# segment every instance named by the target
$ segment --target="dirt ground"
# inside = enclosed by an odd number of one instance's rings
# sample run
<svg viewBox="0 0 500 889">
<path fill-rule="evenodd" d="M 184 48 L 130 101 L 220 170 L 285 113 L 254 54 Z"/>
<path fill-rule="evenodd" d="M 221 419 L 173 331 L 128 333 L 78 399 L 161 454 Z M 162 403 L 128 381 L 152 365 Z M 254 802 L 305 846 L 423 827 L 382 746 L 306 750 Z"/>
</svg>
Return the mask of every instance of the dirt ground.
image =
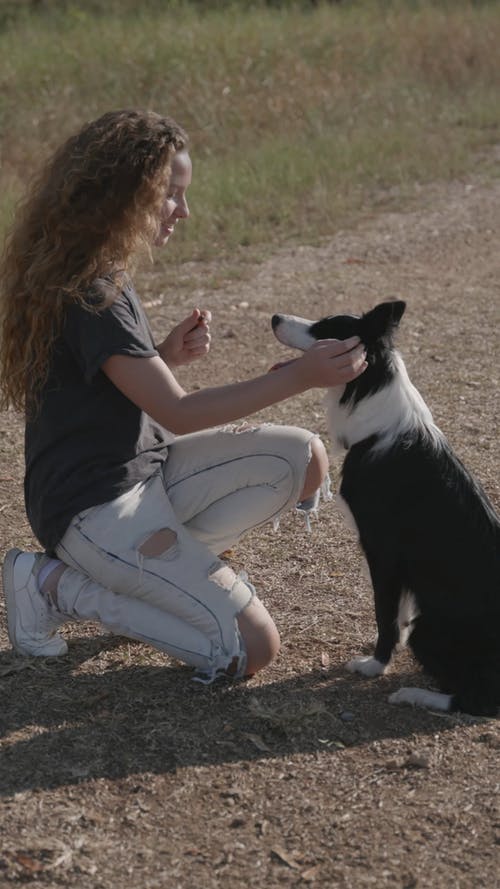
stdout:
<svg viewBox="0 0 500 889">
<path fill-rule="evenodd" d="M 206 688 L 193 683 L 187 669 L 140 644 L 104 634 L 94 625 L 68 625 L 69 655 L 57 661 L 15 658 L 7 640 L 3 600 L 0 609 L 1 835 L 0 886 L 25 885 L 35 887 L 210 889 L 214 887 L 287 886 L 493 889 L 500 886 L 500 734 L 498 721 L 432 713 L 388 704 L 388 694 L 403 684 L 430 685 L 406 652 L 398 657 L 388 676 L 370 680 L 348 674 L 343 665 L 352 655 L 369 650 L 375 632 L 371 592 L 355 541 L 332 504 L 325 504 L 309 535 L 299 515 L 285 517 L 277 534 L 265 527 L 244 540 L 230 555 L 236 570 L 245 567 L 282 632 L 283 648 L 275 664 L 249 683 Z M 402 211 L 396 193 L 381 196 L 380 208 L 319 246 L 284 248 L 229 283 L 220 267 L 188 263 L 170 288 L 158 271 L 143 275 L 140 284 L 156 331 L 164 331 L 194 304 L 212 308 L 214 341 L 210 358 L 180 374 L 185 386 L 212 384 L 258 373 L 290 354 L 271 337 L 270 316 L 275 310 L 316 317 L 338 311 L 365 310 L 382 299 L 398 296 L 408 300 L 398 342 L 411 376 L 458 453 L 499 508 L 500 181 L 471 179 L 418 190 Z M 22 427 L 14 417 L 3 415 L 0 436 L 0 551 L 14 545 L 36 549 L 22 506 Z M 309 426 L 326 436 L 321 392 L 314 391 L 261 414 L 261 419 Z M 206 280 L 222 282 L 208 290 Z"/>
</svg>

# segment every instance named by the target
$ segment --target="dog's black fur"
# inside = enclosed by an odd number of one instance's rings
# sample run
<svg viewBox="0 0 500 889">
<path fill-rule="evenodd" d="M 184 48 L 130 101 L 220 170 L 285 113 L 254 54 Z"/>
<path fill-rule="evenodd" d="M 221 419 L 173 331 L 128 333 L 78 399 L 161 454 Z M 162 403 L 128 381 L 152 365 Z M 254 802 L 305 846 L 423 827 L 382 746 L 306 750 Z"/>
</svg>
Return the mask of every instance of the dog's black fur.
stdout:
<svg viewBox="0 0 500 889">
<path fill-rule="evenodd" d="M 273 316 L 273 329 L 280 342 L 303 349 L 317 339 L 359 336 L 367 349 L 368 369 L 354 381 L 329 391 L 332 438 L 347 451 L 342 468 L 341 496 L 353 516 L 372 579 L 378 635 L 373 658 L 356 658 L 349 668 L 372 676 L 383 672 L 400 638 L 398 614 L 403 599 L 413 602 L 407 629 L 409 644 L 420 664 L 436 681 L 444 695 L 428 695 L 422 690 L 404 689 L 392 696 L 393 702 L 404 701 L 460 710 L 477 715 L 495 715 L 500 707 L 500 519 L 479 484 L 469 474 L 433 422 L 429 410 L 409 380 L 402 360 L 393 345 L 393 335 L 406 306 L 402 301 L 383 303 L 363 316 L 333 316 L 314 323 L 289 316 Z"/>
</svg>

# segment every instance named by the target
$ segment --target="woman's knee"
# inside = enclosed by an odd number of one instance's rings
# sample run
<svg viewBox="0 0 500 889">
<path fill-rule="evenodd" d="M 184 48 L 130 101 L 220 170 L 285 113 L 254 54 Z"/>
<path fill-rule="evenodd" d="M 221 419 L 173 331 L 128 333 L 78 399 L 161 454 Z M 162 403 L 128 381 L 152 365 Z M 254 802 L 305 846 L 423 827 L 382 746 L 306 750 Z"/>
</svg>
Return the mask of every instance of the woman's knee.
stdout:
<svg viewBox="0 0 500 889">
<path fill-rule="evenodd" d="M 248 606 L 237 617 L 239 629 L 244 642 L 247 656 L 246 674 L 250 675 L 262 669 L 272 662 L 279 652 L 280 644 L 280 638 L 276 627 L 266 608 L 258 598 L 254 598 Z"/>
<path fill-rule="evenodd" d="M 311 496 L 316 492 L 323 482 L 328 472 L 329 466 L 329 460 L 327 452 L 322 440 L 318 437 L 314 437 L 310 442 L 311 454 L 305 477 L 303 489 L 300 496 L 300 500 L 304 500 Z"/>
</svg>

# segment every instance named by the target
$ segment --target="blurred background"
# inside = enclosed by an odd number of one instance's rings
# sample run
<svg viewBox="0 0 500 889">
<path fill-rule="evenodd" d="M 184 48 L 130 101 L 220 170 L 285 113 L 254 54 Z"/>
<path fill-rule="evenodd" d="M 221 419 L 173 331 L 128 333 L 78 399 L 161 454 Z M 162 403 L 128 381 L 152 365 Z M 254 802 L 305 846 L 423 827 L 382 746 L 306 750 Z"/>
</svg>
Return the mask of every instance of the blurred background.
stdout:
<svg viewBox="0 0 500 889">
<path fill-rule="evenodd" d="M 312 243 L 345 225 L 353 214 L 410 199 L 418 185 L 431 180 L 456 178 L 468 170 L 490 164 L 488 146 L 498 141 L 500 129 L 500 6 L 498 2 L 387 0 L 272 2 L 183 0 L 0 0 L 0 235 L 7 228 L 14 207 L 34 169 L 63 138 L 104 111 L 120 107 L 146 107 L 175 117 L 189 132 L 195 177 L 190 192 L 191 222 L 176 235 L 175 250 L 159 262 L 205 259 L 265 250 L 285 242 Z"/>
</svg>

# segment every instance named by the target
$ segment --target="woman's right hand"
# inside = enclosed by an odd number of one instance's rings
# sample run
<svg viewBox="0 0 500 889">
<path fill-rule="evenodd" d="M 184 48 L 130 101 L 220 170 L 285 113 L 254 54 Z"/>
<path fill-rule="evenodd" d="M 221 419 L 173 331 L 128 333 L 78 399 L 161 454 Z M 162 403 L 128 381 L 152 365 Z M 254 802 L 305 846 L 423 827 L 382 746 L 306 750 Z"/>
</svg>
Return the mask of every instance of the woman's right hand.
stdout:
<svg viewBox="0 0 500 889">
<path fill-rule="evenodd" d="M 365 348 L 358 337 L 352 337 L 346 340 L 339 340 L 331 339 L 319 340 L 310 347 L 296 362 L 296 372 L 300 374 L 304 382 L 308 383 L 308 388 L 327 388 L 340 385 L 344 385 L 362 374 L 367 367 L 366 354 Z"/>
</svg>

